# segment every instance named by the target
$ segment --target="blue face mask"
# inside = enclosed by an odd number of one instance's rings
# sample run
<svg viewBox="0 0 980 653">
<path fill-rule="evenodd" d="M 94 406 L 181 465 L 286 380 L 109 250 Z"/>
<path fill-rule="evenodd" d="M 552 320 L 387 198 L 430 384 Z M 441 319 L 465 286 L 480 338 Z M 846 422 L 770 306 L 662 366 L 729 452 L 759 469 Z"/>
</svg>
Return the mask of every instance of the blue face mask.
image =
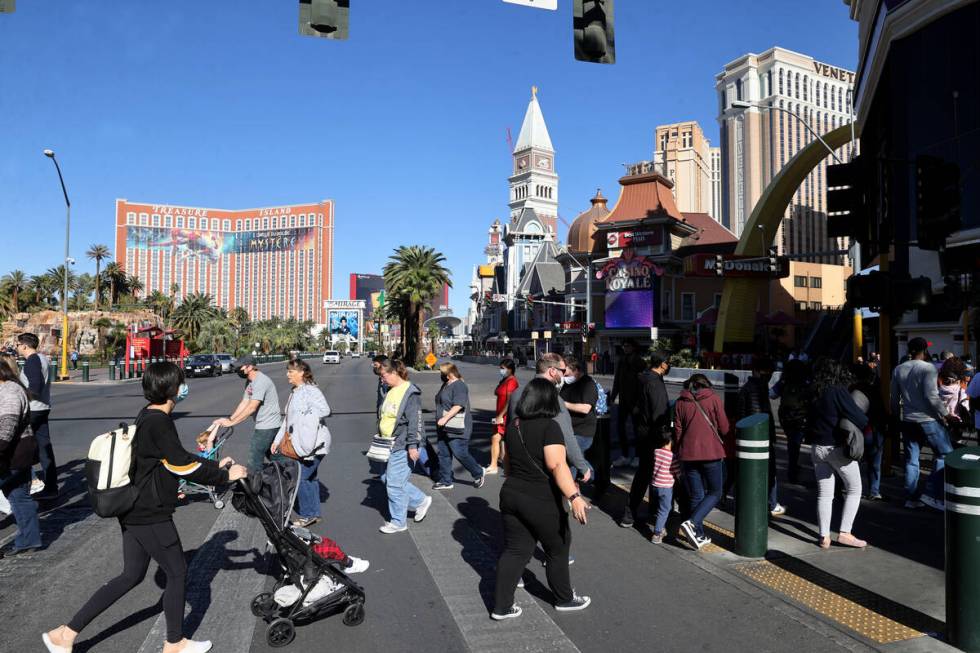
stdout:
<svg viewBox="0 0 980 653">
<path fill-rule="evenodd" d="M 175 403 L 179 403 L 185 399 L 186 399 L 189 393 L 189 388 L 186 383 L 182 383 L 179 388 L 178 392 L 175 398 Z"/>
</svg>

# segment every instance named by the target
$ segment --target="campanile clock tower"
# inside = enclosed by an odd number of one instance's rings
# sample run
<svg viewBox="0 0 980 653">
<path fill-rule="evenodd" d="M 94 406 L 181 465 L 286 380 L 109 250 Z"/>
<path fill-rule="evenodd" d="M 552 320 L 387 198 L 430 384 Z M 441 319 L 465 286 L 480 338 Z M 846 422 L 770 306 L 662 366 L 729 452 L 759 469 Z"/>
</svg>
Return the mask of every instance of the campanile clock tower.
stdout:
<svg viewBox="0 0 980 653">
<path fill-rule="evenodd" d="M 513 154 L 513 171 L 509 179 L 510 193 L 509 207 L 512 221 L 519 217 L 523 208 L 532 208 L 543 223 L 541 227 L 546 232 L 551 234 L 552 239 L 557 239 L 558 193 L 558 176 L 555 171 L 555 152 L 537 98 L 537 88 L 532 86 L 532 95 Z"/>
</svg>

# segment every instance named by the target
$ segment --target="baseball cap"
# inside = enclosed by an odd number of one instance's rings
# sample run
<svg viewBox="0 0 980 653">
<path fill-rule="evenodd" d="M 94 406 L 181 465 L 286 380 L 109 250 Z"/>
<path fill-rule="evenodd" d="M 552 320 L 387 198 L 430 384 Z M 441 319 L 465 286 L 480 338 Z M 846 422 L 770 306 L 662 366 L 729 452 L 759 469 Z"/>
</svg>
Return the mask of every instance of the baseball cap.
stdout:
<svg viewBox="0 0 980 653">
<path fill-rule="evenodd" d="M 927 352 L 929 344 L 924 338 L 916 337 L 909 340 L 907 345 L 909 354 L 915 354 L 921 352 Z"/>
<path fill-rule="evenodd" d="M 251 366 L 256 367 L 258 366 L 253 355 L 247 354 L 238 358 L 233 362 L 233 366 L 235 369 L 239 369 L 247 365 Z"/>
</svg>

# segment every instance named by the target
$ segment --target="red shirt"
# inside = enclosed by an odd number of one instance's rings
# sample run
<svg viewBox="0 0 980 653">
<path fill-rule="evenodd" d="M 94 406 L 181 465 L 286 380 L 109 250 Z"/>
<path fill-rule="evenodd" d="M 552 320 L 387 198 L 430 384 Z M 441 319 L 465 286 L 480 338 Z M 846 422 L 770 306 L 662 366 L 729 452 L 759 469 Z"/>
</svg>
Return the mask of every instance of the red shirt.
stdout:
<svg viewBox="0 0 980 653">
<path fill-rule="evenodd" d="M 500 434 L 505 434 L 507 414 L 507 407 L 512 393 L 517 389 L 519 384 L 515 376 L 511 375 L 501 380 L 495 390 L 496 400 L 496 415 L 499 416 L 502 412 L 504 416 L 502 422 L 497 424 L 496 432 Z"/>
</svg>

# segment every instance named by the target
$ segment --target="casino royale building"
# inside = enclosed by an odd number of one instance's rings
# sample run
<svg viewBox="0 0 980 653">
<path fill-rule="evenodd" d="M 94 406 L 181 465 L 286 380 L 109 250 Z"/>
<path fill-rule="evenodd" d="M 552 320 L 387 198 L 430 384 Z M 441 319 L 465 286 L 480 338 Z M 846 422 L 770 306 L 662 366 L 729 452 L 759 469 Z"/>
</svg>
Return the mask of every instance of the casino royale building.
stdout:
<svg viewBox="0 0 980 653">
<path fill-rule="evenodd" d="M 166 295 L 175 294 L 178 301 L 190 293 L 208 293 L 217 306 L 230 310 L 237 307 L 245 308 L 252 319 L 291 318 L 325 323 L 324 301 L 332 297 L 334 201 L 240 210 L 230 210 L 132 202 L 119 198 L 116 202 L 116 260 L 129 274 L 138 276 L 144 285 L 144 296 L 158 290 Z"/>
</svg>

